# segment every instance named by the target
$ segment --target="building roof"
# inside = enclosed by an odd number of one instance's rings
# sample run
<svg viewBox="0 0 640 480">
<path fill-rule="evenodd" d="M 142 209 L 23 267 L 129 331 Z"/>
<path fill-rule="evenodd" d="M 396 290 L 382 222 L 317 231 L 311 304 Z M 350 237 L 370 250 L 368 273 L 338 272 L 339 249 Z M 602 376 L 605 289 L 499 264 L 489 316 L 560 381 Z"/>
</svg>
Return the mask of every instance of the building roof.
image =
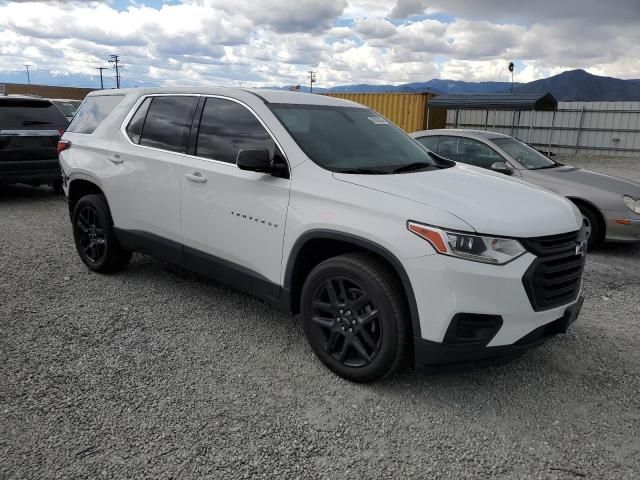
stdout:
<svg viewBox="0 0 640 480">
<path fill-rule="evenodd" d="M 557 100 L 549 93 L 504 93 L 502 94 L 449 94 L 439 95 L 429 101 L 428 106 L 430 108 L 465 109 L 500 110 L 530 110 L 553 111 L 557 110 Z"/>
</svg>

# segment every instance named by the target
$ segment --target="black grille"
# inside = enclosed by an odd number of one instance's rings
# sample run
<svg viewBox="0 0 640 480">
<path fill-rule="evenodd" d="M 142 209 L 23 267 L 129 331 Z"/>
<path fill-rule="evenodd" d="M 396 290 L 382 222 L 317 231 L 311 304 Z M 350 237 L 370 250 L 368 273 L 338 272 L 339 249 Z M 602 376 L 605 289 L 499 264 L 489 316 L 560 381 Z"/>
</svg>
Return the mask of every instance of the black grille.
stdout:
<svg viewBox="0 0 640 480">
<path fill-rule="evenodd" d="M 522 281 L 532 306 L 535 311 L 548 309 L 567 304 L 576 299 L 579 293 L 585 258 L 582 254 L 576 254 L 576 247 L 579 242 L 580 232 L 579 231 L 558 235 L 526 239 L 520 240 L 526 249 L 538 257 L 529 268 L 523 277 Z"/>
</svg>

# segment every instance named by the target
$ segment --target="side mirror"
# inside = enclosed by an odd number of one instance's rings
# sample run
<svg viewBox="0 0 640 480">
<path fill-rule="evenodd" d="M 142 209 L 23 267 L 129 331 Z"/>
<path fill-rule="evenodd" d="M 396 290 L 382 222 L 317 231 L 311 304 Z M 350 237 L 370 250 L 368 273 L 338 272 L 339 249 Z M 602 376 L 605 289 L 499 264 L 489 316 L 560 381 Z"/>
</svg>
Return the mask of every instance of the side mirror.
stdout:
<svg viewBox="0 0 640 480">
<path fill-rule="evenodd" d="M 495 162 L 490 167 L 492 171 L 511 176 L 514 173 L 512 168 L 505 162 Z"/>
<path fill-rule="evenodd" d="M 266 173 L 271 173 L 273 170 L 272 163 L 270 157 L 269 151 L 265 149 L 246 149 L 239 151 L 236 160 L 237 167 L 243 170 L 245 170 Z"/>
</svg>

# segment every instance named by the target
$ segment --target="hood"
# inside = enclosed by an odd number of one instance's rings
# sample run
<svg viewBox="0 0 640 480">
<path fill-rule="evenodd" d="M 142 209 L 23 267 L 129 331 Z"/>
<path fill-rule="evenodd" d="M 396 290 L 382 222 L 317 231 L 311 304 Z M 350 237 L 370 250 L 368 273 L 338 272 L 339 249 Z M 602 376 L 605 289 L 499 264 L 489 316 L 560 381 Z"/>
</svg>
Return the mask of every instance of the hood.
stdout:
<svg viewBox="0 0 640 480">
<path fill-rule="evenodd" d="M 640 196 L 640 184 L 632 181 L 586 170 L 569 166 L 561 166 L 563 167 L 527 171 L 527 177 L 533 180 L 536 176 L 543 180 L 575 183 L 578 185 L 584 185 L 622 195 Z"/>
<path fill-rule="evenodd" d="M 523 238 L 558 234 L 579 229 L 582 223 L 582 218 L 576 208 L 568 200 L 551 192 L 506 176 L 468 166 L 457 166 L 440 170 L 390 175 L 366 175 L 333 173 L 336 179 L 400 197 L 445 211 L 463 220 L 480 233 Z M 414 218 L 413 220 L 429 223 L 429 218 Z"/>
</svg>

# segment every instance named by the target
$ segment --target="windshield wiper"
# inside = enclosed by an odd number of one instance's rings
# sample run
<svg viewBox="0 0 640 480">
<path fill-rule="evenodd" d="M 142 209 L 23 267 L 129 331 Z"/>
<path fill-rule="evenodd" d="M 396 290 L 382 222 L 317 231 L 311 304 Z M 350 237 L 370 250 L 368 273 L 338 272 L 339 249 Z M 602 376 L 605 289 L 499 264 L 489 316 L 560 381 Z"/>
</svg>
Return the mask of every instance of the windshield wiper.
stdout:
<svg viewBox="0 0 640 480">
<path fill-rule="evenodd" d="M 44 121 L 30 120 L 26 120 L 22 122 L 23 127 L 24 126 L 39 125 L 44 125 L 51 124 L 51 122 Z"/>
<path fill-rule="evenodd" d="M 387 174 L 391 172 L 390 171 L 371 168 L 352 168 L 350 169 L 343 169 L 337 170 L 338 173 L 357 174 Z"/>
<path fill-rule="evenodd" d="M 434 165 L 430 163 L 424 162 L 414 162 L 395 168 L 391 173 L 400 173 L 426 169 L 429 168 L 439 168 Z"/>
<path fill-rule="evenodd" d="M 557 162 L 553 163 L 553 164 L 540 167 L 532 169 L 532 170 L 547 169 L 559 167 L 564 165 L 562 164 Z"/>
</svg>

